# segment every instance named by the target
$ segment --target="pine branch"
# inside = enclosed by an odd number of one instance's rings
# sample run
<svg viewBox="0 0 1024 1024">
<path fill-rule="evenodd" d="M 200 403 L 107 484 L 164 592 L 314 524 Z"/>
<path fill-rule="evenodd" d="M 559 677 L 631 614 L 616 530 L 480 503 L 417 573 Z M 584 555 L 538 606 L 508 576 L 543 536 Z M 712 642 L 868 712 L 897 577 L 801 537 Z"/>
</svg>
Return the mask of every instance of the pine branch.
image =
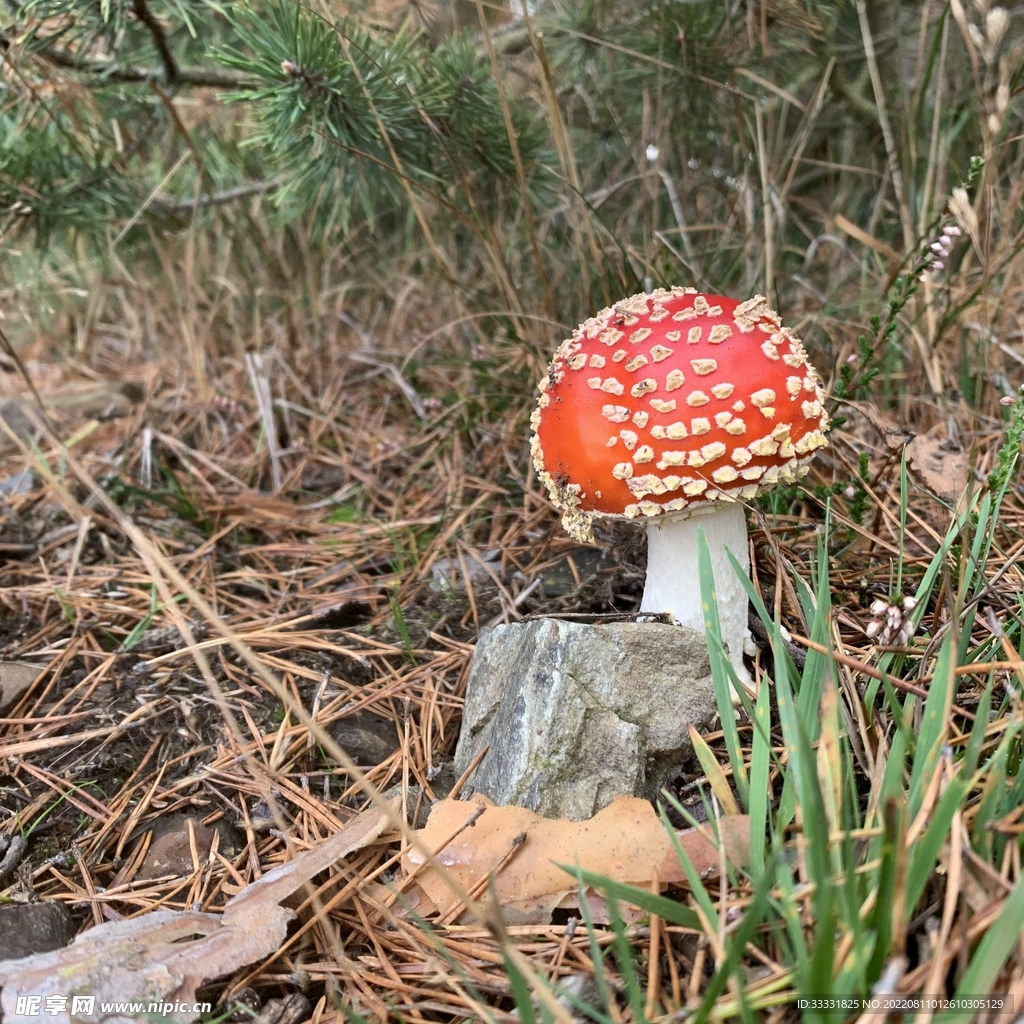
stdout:
<svg viewBox="0 0 1024 1024">
<path fill-rule="evenodd" d="M 172 200 L 156 197 L 149 204 L 150 208 L 165 215 L 186 214 L 197 208 L 225 204 L 240 199 L 277 190 L 284 185 L 284 179 L 276 178 L 267 181 L 251 183 L 216 193 L 199 196 L 193 199 Z"/>
<path fill-rule="evenodd" d="M 131 84 L 142 84 L 160 80 L 166 73 L 150 68 L 128 64 L 119 64 L 79 56 L 59 47 L 45 46 L 33 52 L 52 66 L 98 77 L 99 81 L 86 84 L 99 86 L 108 83 Z M 176 66 L 175 85 L 199 88 L 236 89 L 251 89 L 257 86 L 256 82 L 244 76 L 231 74 L 213 67 Z M 8 52 L 15 44 L 9 39 L 0 33 L 0 51 Z"/>
<path fill-rule="evenodd" d="M 92 84 L 101 85 L 109 82 L 129 84 L 146 83 L 162 78 L 162 73 L 155 69 L 127 64 L 122 65 L 78 56 L 60 48 L 49 46 L 36 51 L 36 55 L 56 67 L 96 76 L 103 81 Z M 239 89 L 254 89 L 258 84 L 251 79 L 208 67 L 178 66 L 174 84 L 200 88 Z M 0 49 L 7 51 L 13 46 L 10 40 L 0 35 Z"/>
<path fill-rule="evenodd" d="M 177 84 L 179 73 L 178 63 L 170 47 L 164 27 L 149 8 L 146 0 L 132 0 L 133 11 L 137 19 L 146 26 L 152 37 L 155 46 L 163 64 L 167 83 L 171 85 Z"/>
</svg>

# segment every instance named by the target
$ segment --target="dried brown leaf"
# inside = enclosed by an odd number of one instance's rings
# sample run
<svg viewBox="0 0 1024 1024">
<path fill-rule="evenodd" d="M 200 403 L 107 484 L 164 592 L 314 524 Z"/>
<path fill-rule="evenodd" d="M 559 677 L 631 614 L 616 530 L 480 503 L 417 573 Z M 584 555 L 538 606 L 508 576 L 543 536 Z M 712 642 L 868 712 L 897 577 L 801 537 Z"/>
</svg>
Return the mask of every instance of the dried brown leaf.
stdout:
<svg viewBox="0 0 1024 1024">
<path fill-rule="evenodd" d="M 897 450 L 912 441 L 915 436 L 913 431 L 900 425 L 891 415 L 871 403 L 848 400 L 844 400 L 844 405 L 854 409 L 862 415 L 881 436 L 887 447 L 891 450 Z"/>
<path fill-rule="evenodd" d="M 482 889 L 489 872 L 496 871 L 492 885 L 509 924 L 549 922 L 553 908 L 578 905 L 575 881 L 557 865 L 568 864 L 646 889 L 656 879 L 662 885 L 685 883 L 685 876 L 669 835 L 649 802 L 634 798 L 618 798 L 588 821 L 550 820 L 518 806 L 495 806 L 485 797 L 479 795 L 468 801 L 444 800 L 434 805 L 426 827 L 419 834 L 425 846 L 436 851 L 452 834 L 459 833 L 438 855 L 438 859 L 468 891 L 486 895 L 491 889 Z M 710 828 L 678 831 L 678 838 L 698 873 L 707 875 L 718 871 L 719 853 Z M 749 824 L 747 816 L 726 816 L 720 823 L 728 860 L 737 865 L 747 864 Z M 459 903 L 442 878 L 427 867 L 417 877 L 422 893 L 443 918 Z M 422 864 L 422 855 L 411 849 L 403 860 L 407 873 Z M 429 907 L 420 901 L 419 913 L 429 912 Z M 479 812 L 479 818 L 470 826 L 469 819 Z"/>
<path fill-rule="evenodd" d="M 954 506 L 958 503 L 968 483 L 969 477 L 969 468 L 967 456 L 955 440 L 930 433 L 916 437 L 907 446 L 908 466 L 916 478 L 927 488 L 944 501 Z"/>
</svg>

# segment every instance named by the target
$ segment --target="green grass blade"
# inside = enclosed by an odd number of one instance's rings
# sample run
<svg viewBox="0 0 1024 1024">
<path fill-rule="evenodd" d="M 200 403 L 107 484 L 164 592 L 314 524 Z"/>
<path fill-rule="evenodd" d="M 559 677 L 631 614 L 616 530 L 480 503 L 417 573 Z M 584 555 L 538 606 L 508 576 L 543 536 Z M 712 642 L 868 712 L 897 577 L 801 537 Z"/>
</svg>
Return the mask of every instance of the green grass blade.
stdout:
<svg viewBox="0 0 1024 1024">
<path fill-rule="evenodd" d="M 607 1009 L 610 1005 L 610 994 L 604 970 L 604 954 L 598 941 L 582 875 L 582 871 L 577 867 L 572 872 L 577 879 L 580 911 L 587 931 L 589 949 L 592 962 L 594 966 L 594 979 L 603 1007 Z"/>
<path fill-rule="evenodd" d="M 397 589 L 389 592 L 389 601 L 393 619 L 411 664 L 415 666 L 418 664 L 402 607 L 398 597 Z"/>
<path fill-rule="evenodd" d="M 913 856 L 907 875 L 907 915 L 912 914 L 935 868 L 941 849 L 949 837 L 949 831 L 955 812 L 970 789 L 970 782 L 961 777 L 952 780 L 932 813 L 932 817 L 923 835 L 915 845 Z"/>
<path fill-rule="evenodd" d="M 876 945 L 867 970 L 868 981 L 873 984 L 879 977 L 885 962 L 890 954 L 897 910 L 897 901 L 901 888 L 905 886 L 906 856 L 905 842 L 906 824 L 906 804 L 902 798 L 893 797 L 887 800 L 882 809 L 883 825 L 884 830 L 881 847 L 881 866 L 878 873 L 876 898 L 869 922 L 876 936 Z"/>
<path fill-rule="evenodd" d="M 693 1024 L 702 1024 L 706 1021 L 718 998 L 724 990 L 730 977 L 736 972 L 740 988 L 746 985 L 745 978 L 739 968 L 747 943 L 751 941 L 769 906 L 769 894 L 773 880 L 773 872 L 769 869 L 755 888 L 754 897 L 739 924 L 727 941 L 726 958 L 719 966 L 707 987 L 700 1005 L 693 1018 Z"/>
<path fill-rule="evenodd" d="M 964 778 L 971 778 L 976 770 L 990 717 L 993 680 L 991 675 L 978 704 L 975 714 L 975 720 L 963 761 L 962 770 Z"/>
<path fill-rule="evenodd" d="M 972 825 L 972 835 L 974 848 L 979 855 L 988 860 L 992 858 L 994 835 L 988 826 L 999 814 L 1001 799 L 1006 790 L 1007 766 L 1008 755 L 1011 741 L 1015 739 L 1017 730 L 1011 728 L 1006 731 L 995 752 L 984 767 L 984 773 L 987 777 L 982 790 L 982 795 L 976 809 Z"/>
<path fill-rule="evenodd" d="M 777 885 L 782 899 L 772 901 L 771 906 L 785 927 L 785 934 L 777 928 L 775 937 L 782 945 L 784 940 L 788 940 L 788 955 L 785 962 L 793 965 L 797 979 L 804 979 L 808 978 L 810 961 L 808 955 L 804 927 L 796 894 L 796 886 L 780 840 L 773 843 L 773 859 L 769 862 L 777 877 Z M 804 986 L 803 991 L 810 993 L 811 989 Z"/>
<path fill-rule="evenodd" d="M 743 808 L 747 809 L 749 802 L 749 785 L 732 704 L 732 668 L 726 656 L 722 642 L 717 607 L 717 600 L 707 540 L 702 527 L 698 526 L 698 574 L 717 706 L 736 788 Z"/>
<path fill-rule="evenodd" d="M 769 686 L 763 678 L 758 691 L 753 723 L 752 755 L 751 760 L 749 813 L 750 823 L 749 856 L 750 860 L 750 874 L 756 883 L 764 872 L 764 858 L 765 836 L 768 819 L 770 753 L 771 753 Z"/>
<path fill-rule="evenodd" d="M 836 910 L 833 888 L 830 883 L 830 854 L 828 821 L 818 780 L 815 755 L 795 703 L 785 661 L 781 657 L 776 660 L 777 680 L 777 698 L 788 758 L 787 771 L 791 772 L 797 800 L 803 816 L 803 833 L 806 840 L 806 857 L 810 878 L 817 884 L 814 902 L 817 927 L 807 980 L 808 990 L 818 994 L 826 994 L 831 988 Z M 784 649 L 780 625 L 775 623 L 774 650 L 782 653 Z"/>
<path fill-rule="evenodd" d="M 1024 877 L 1020 877 L 1008 896 L 997 919 L 987 930 L 957 988 L 956 995 L 961 997 L 986 995 L 990 990 L 1004 963 L 1017 944 L 1024 929 Z M 967 1024 L 976 1014 L 972 1011 L 957 1013 L 943 1019 L 951 1024 Z"/>
<path fill-rule="evenodd" d="M 729 562 L 744 588 L 752 605 L 766 628 L 770 630 L 773 624 L 773 617 L 764 604 L 761 596 L 749 576 L 744 570 L 732 552 L 727 549 L 725 553 Z"/>
<path fill-rule="evenodd" d="M 906 526 L 908 503 L 908 491 L 909 487 L 908 472 L 907 447 L 905 445 L 901 454 L 900 479 L 900 501 L 899 505 L 900 537 L 904 537 L 906 533 Z M 895 595 L 902 595 L 902 585 L 904 565 L 904 551 L 902 543 L 898 549 L 897 566 L 897 573 L 895 585 Z"/>
<path fill-rule="evenodd" d="M 832 994 L 838 997 L 862 994 L 868 989 L 867 976 L 867 967 L 874 954 L 876 938 L 872 933 L 866 933 L 855 942 L 832 986 Z"/>
<path fill-rule="evenodd" d="M 633 1020 L 639 1024 L 646 1024 L 647 1020 L 645 1012 L 645 996 L 636 969 L 633 952 L 615 900 L 610 898 L 607 903 L 610 924 L 612 929 L 617 961 L 632 1013 Z"/>
<path fill-rule="evenodd" d="M 676 832 L 669 820 L 663 806 L 658 805 L 659 814 L 672 842 L 676 854 L 687 878 L 688 885 L 711 928 L 718 930 L 718 914 L 703 882 L 682 845 Z M 667 795 L 667 798 L 677 811 L 685 814 L 683 807 L 673 798 Z"/>
<path fill-rule="evenodd" d="M 673 900 L 596 873 L 559 864 L 560 868 L 575 877 L 582 883 L 600 892 L 608 898 L 628 903 L 674 924 L 702 932 L 699 918 L 691 909 Z"/>
<path fill-rule="evenodd" d="M 822 680 L 826 674 L 834 673 L 833 663 L 827 656 L 812 648 L 807 651 L 804 668 L 800 678 L 800 688 L 798 696 L 798 711 L 803 722 L 808 729 L 809 739 L 813 742 L 817 739 L 819 719 L 818 708 L 821 696 Z M 820 646 L 829 648 L 831 640 L 831 598 L 828 573 L 828 555 L 824 535 L 819 538 L 817 558 L 818 573 L 817 590 L 812 607 L 814 612 L 808 615 L 811 639 Z"/>
<path fill-rule="evenodd" d="M 533 1001 L 529 986 L 511 958 L 507 955 L 507 951 L 503 951 L 504 967 L 511 987 L 513 1000 L 516 1006 L 520 1021 L 524 1024 L 538 1024 L 534 1009 Z"/>
<path fill-rule="evenodd" d="M 917 740 L 908 795 L 908 807 L 910 818 L 914 817 L 919 809 L 926 789 L 938 765 L 942 747 L 946 740 L 949 718 L 955 687 L 955 667 L 952 660 L 953 648 L 953 636 L 948 632 L 940 649 L 928 695 L 926 699 Z"/>
</svg>

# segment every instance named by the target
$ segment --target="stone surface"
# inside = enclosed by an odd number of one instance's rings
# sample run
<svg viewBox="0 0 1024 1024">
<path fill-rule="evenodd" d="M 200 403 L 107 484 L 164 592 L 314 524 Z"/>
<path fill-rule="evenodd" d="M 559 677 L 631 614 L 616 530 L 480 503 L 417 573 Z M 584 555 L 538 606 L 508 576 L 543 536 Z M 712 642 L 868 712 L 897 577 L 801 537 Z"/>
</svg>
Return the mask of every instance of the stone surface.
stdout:
<svg viewBox="0 0 1024 1024">
<path fill-rule="evenodd" d="M 233 856 L 235 847 L 231 830 L 223 820 L 209 826 L 203 824 L 198 818 L 183 814 L 175 814 L 150 822 L 141 832 L 152 830 L 153 837 L 145 858 L 135 877 L 141 879 L 153 879 L 168 876 L 190 876 L 196 870 L 191 848 L 193 835 L 200 866 L 204 866 L 208 861 L 216 832 L 218 852 L 227 857 Z"/>
<path fill-rule="evenodd" d="M 0 662 L 0 715 L 14 705 L 40 675 L 44 669 L 45 665 L 16 661 Z"/>
<path fill-rule="evenodd" d="M 62 948 L 72 940 L 76 930 L 71 914 L 63 903 L 43 902 L 0 907 L 0 961 L 17 959 Z"/>
<path fill-rule="evenodd" d="M 0 400 L 0 418 L 11 432 L 20 437 L 25 438 L 32 436 L 36 429 L 33 421 L 25 410 L 21 402 L 14 399 Z M 7 432 L 0 428 L 0 445 L 10 444 L 11 442 Z"/>
<path fill-rule="evenodd" d="M 688 725 L 705 731 L 717 712 L 705 641 L 702 635 L 683 627 L 651 623 L 578 624 L 551 618 L 483 630 L 473 659 L 455 765 L 456 775 L 461 775 L 485 746 L 490 748 L 468 782 L 498 804 L 517 804 L 549 817 L 589 818 L 619 795 L 653 798 L 678 769 L 691 751 Z"/>
<path fill-rule="evenodd" d="M 401 744 L 394 720 L 377 714 L 367 709 L 362 709 L 340 719 L 330 726 L 330 735 L 357 765 L 362 768 L 375 767 L 391 756 Z"/>
</svg>

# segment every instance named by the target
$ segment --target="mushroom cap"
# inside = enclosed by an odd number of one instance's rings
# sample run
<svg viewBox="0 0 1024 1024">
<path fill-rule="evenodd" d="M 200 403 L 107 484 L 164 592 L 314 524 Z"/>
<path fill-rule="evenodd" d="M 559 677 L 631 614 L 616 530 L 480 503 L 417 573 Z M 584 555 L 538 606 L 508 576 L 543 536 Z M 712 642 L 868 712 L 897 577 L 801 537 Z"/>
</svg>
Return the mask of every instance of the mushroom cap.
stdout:
<svg viewBox="0 0 1024 1024">
<path fill-rule="evenodd" d="M 559 348 L 539 386 L 540 398 L 532 417 L 534 465 L 571 536 L 590 540 L 593 517 L 632 518 L 686 513 L 722 501 L 747 501 L 780 483 L 791 483 L 804 475 L 816 450 L 827 445 L 828 420 L 820 381 L 801 343 L 760 295 L 745 302 L 680 287 L 631 296 L 583 323 Z"/>
</svg>

